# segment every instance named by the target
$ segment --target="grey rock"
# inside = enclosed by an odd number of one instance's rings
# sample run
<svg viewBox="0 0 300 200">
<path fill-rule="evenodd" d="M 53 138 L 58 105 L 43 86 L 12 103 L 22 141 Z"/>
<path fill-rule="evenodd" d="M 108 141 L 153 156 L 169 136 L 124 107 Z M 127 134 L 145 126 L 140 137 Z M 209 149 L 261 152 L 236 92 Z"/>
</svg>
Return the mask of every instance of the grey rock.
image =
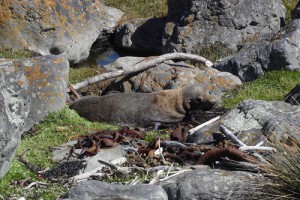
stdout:
<svg viewBox="0 0 300 200">
<path fill-rule="evenodd" d="M 162 50 L 162 37 L 165 25 L 165 19 L 161 18 L 142 18 L 138 19 L 134 19 L 127 21 L 119 26 L 116 31 L 114 44 L 118 48 L 128 51 L 134 52 L 140 54 L 161 54 Z"/>
<path fill-rule="evenodd" d="M 53 54 L 48 56 L 31 58 L 32 59 L 14 60 L 1 60 L 0 63 L 0 178 L 3 177 L 8 170 L 11 162 L 14 157 L 16 149 L 20 141 L 22 133 L 29 130 L 33 125 L 43 119 L 48 113 L 62 109 L 65 105 L 69 67 L 69 63 L 65 56 L 65 55 L 54 56 Z"/>
<path fill-rule="evenodd" d="M 299 84 L 293 88 L 289 93 L 289 94 L 286 95 L 285 102 L 289 103 L 293 105 L 298 105 L 299 107 L 300 103 L 300 84 Z"/>
<path fill-rule="evenodd" d="M 236 108 L 231 111 L 224 117 L 223 121 L 223 125 L 236 132 L 242 131 L 247 132 L 255 130 L 260 130 L 261 134 L 260 136 L 262 140 L 266 139 L 270 142 L 274 143 L 278 142 L 282 139 L 288 138 L 290 134 L 294 135 L 296 138 L 300 138 L 300 107 L 296 106 L 280 101 L 270 101 L 254 100 L 248 99 L 240 103 Z"/>
<path fill-rule="evenodd" d="M 193 84 L 200 83 L 207 86 L 215 95 L 222 96 L 223 92 L 227 91 L 234 88 L 238 85 L 241 85 L 242 83 L 239 78 L 227 72 L 221 72 L 213 68 L 204 67 L 202 68 L 198 68 L 183 62 L 179 62 L 175 63 L 171 61 L 166 63 L 162 63 L 139 74 L 133 77 L 131 75 L 119 78 L 112 82 L 110 86 L 110 91 L 112 89 L 124 92 L 143 92 L 148 93 L 155 92 L 167 89 L 174 89 L 183 87 L 189 85 Z M 104 68 L 110 71 L 121 70 L 125 70 L 131 67 L 147 58 L 139 57 L 124 57 L 117 59 L 114 63 L 104 66 Z"/>
<path fill-rule="evenodd" d="M 245 172 L 235 171 L 214 170 L 210 169 L 202 169 L 200 170 L 195 170 L 176 177 L 169 180 L 165 183 L 162 183 L 162 187 L 164 188 L 168 195 L 168 200 L 174 200 L 215 199 L 259 199 L 258 189 L 255 189 L 259 182 L 264 180 L 262 176 L 255 174 Z"/>
<path fill-rule="evenodd" d="M 285 16 L 285 9 L 280 0 L 269 1 L 261 0 L 252 1 L 246 0 L 219 0 L 215 1 L 207 0 L 168 0 L 168 12 L 167 21 L 163 37 L 163 52 L 175 52 L 173 51 L 196 53 L 204 46 L 213 44 L 218 42 L 222 44 L 226 47 L 233 50 L 237 50 L 239 45 L 245 41 L 264 33 L 269 33 L 278 30 L 281 26 Z"/>
<path fill-rule="evenodd" d="M 290 25 L 280 30 L 273 33 L 264 35 L 254 42 L 246 45 L 236 54 L 219 60 L 214 63 L 214 68 L 215 68 L 221 71 L 226 71 L 231 73 L 239 77 L 243 81 L 251 81 L 263 74 L 267 71 L 278 70 L 295 70 L 300 71 L 300 59 L 299 55 L 300 39 L 300 19 L 294 19 Z"/>
<path fill-rule="evenodd" d="M 118 200 L 137 200 L 135 199 L 144 200 L 167 200 L 168 196 L 161 186 L 151 185 L 141 185 L 143 184 L 129 186 L 127 185 L 111 184 L 98 181 L 93 180 L 81 182 L 70 189 L 68 196 L 68 198 L 63 200 Z"/>
<path fill-rule="evenodd" d="M 103 42 L 108 42 L 109 33 L 113 32 L 123 15 L 123 11 L 105 6 L 98 1 L 75 1 L 67 0 L 63 2 L 55 0 L 51 0 L 46 3 L 43 1 L 38 1 L 33 4 L 30 0 L 20 1 L 15 1 L 9 0 L 1 7 L 0 14 L 1 18 L 0 35 L 0 48 L 25 49 L 44 55 L 54 54 L 56 55 L 66 51 L 69 61 L 76 63 L 87 58 L 92 45 L 97 39 Z"/>
</svg>

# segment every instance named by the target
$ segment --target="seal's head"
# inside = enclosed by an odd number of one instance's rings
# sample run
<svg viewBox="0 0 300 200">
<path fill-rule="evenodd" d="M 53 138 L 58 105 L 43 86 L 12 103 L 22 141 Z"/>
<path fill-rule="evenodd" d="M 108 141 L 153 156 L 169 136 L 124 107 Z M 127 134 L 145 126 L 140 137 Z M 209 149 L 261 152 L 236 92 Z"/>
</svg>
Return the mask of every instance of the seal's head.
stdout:
<svg viewBox="0 0 300 200">
<path fill-rule="evenodd" d="M 194 84 L 183 88 L 183 95 L 188 104 L 190 108 L 188 109 L 194 110 L 199 109 L 204 110 L 208 110 L 220 102 L 220 97 L 219 97 L 216 95 L 212 94 L 212 92 L 203 85 L 201 84 Z"/>
</svg>

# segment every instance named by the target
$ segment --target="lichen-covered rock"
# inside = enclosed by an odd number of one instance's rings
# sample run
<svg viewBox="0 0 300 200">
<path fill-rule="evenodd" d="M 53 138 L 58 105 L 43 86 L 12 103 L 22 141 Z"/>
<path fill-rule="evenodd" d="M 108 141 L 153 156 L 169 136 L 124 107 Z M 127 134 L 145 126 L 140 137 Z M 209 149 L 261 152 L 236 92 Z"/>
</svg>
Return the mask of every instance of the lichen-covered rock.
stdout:
<svg viewBox="0 0 300 200">
<path fill-rule="evenodd" d="M 162 37 L 165 25 L 165 19 L 161 18 L 141 18 L 139 19 L 134 19 L 127 21 L 119 26 L 116 31 L 115 38 L 114 42 L 116 47 L 125 50 L 133 52 L 140 54 L 161 54 L 162 50 Z"/>
<path fill-rule="evenodd" d="M 190 200 L 199 199 L 197 200 L 206 199 L 260 199 L 260 196 L 258 184 L 265 179 L 260 175 L 245 172 L 235 171 L 214 170 L 210 169 L 201 169 L 192 171 L 168 180 L 165 184 L 163 181 L 162 185 L 168 195 L 168 200 Z"/>
<path fill-rule="evenodd" d="M 214 68 L 215 68 L 221 71 L 226 71 L 231 73 L 239 77 L 243 81 L 251 81 L 257 78 L 263 74 L 267 71 L 278 70 L 295 70 L 300 71 L 300 56 L 299 58 L 300 50 L 300 19 L 295 19 L 289 26 L 285 27 L 280 30 L 273 33 L 264 35 L 254 42 L 246 45 L 236 54 L 219 60 L 214 63 Z"/>
<path fill-rule="evenodd" d="M 293 105 L 297 105 L 300 106 L 300 84 L 296 85 L 289 93 L 289 94 L 286 95 L 285 102 L 289 103 Z"/>
<path fill-rule="evenodd" d="M 238 85 L 242 84 L 240 80 L 235 76 L 229 73 L 220 72 L 217 70 L 208 67 L 198 68 L 183 62 L 179 62 L 175 63 L 171 61 L 167 63 L 160 64 L 141 73 L 133 77 L 131 75 L 117 79 L 113 82 L 111 87 L 121 90 L 123 92 L 147 92 L 145 93 L 155 92 L 167 89 L 172 89 L 179 88 L 196 83 L 200 83 L 206 85 L 215 95 L 221 96 L 224 92 L 234 88 Z M 106 69 L 111 71 L 123 69 L 127 69 L 131 67 L 137 63 L 142 61 L 148 58 L 136 57 L 124 57 L 117 59 L 114 63 L 104 66 Z"/>
<path fill-rule="evenodd" d="M 128 185 L 112 184 L 93 180 L 81 182 L 70 189 L 67 199 L 61 199 L 64 200 L 110 200 L 114 199 L 123 200 L 137 200 L 135 199 L 144 200 L 167 200 L 168 196 L 161 186 L 140 184 L 136 185 Z"/>
<path fill-rule="evenodd" d="M 36 52 L 42 55 L 59 54 L 66 51 L 69 61 L 76 63 L 88 57 L 91 46 L 98 39 L 104 41 L 108 41 L 107 33 L 112 32 L 116 25 L 123 15 L 122 11 L 112 8 L 106 7 L 98 1 L 94 1 L 90 0 L 82 1 L 64 0 L 66 1 L 50 0 L 36 0 L 32 1 L 26 0 L 19 1 L 5 0 L 0 2 L 0 48 L 25 49 Z"/>
<path fill-rule="evenodd" d="M 250 1 L 248 0 L 217 0 L 213 1 L 209 0 L 168 0 L 168 11 L 167 22 L 163 37 L 163 52 L 175 52 L 173 51 L 196 53 L 197 49 L 201 49 L 205 45 L 213 44 L 219 42 L 225 46 L 233 50 L 237 50 L 239 45 L 245 41 L 264 33 L 268 33 L 279 29 L 285 16 L 285 9 L 280 0 L 269 1 L 261 0 Z"/>
<path fill-rule="evenodd" d="M 65 104 L 69 69 L 69 63 L 64 54 L 57 56 L 51 55 L 19 60 L 0 60 L 0 179 L 7 172 L 21 138 L 22 133 L 29 130 L 35 123 L 41 120 L 49 113 L 63 108 Z"/>
</svg>

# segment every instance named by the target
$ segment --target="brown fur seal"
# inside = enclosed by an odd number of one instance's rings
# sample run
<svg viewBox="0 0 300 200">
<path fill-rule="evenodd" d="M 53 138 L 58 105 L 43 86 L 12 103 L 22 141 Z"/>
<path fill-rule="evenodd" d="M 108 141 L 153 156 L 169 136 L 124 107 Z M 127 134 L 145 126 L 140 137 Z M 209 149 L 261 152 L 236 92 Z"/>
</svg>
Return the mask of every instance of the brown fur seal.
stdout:
<svg viewBox="0 0 300 200">
<path fill-rule="evenodd" d="M 134 125 L 145 126 L 162 123 L 164 124 L 181 122 L 188 113 L 189 110 L 198 109 L 206 110 L 212 108 L 217 101 L 218 100 L 216 96 L 211 94 L 202 84 L 195 84 L 183 88 L 168 90 L 152 93 L 122 93 L 104 96 L 89 96 L 76 100 L 70 107 L 80 114 L 79 115 L 91 121 L 102 121 L 120 125 Z"/>
</svg>

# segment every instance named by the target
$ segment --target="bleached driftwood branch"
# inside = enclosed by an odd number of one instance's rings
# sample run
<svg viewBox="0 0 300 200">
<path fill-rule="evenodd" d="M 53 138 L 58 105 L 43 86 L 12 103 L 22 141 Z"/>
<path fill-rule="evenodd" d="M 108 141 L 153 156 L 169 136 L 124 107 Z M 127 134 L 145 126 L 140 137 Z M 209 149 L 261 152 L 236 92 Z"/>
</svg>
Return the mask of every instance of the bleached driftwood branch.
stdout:
<svg viewBox="0 0 300 200">
<path fill-rule="evenodd" d="M 193 128 L 189 130 L 190 135 L 194 134 L 194 133 L 203 127 L 212 123 L 216 121 L 221 117 L 219 116 L 216 117 L 208 121 Z"/>
<path fill-rule="evenodd" d="M 159 56 L 153 59 L 147 61 L 147 59 L 139 63 L 128 69 L 124 70 L 119 70 L 111 72 L 104 73 L 87 79 L 81 82 L 71 85 L 75 90 L 82 88 L 101 81 L 113 78 L 116 78 L 120 76 L 126 75 L 143 71 L 167 60 L 177 59 L 194 60 L 202 63 L 209 67 L 210 67 L 214 64 L 212 62 L 201 56 L 185 53 L 181 53 L 175 52 L 177 53 L 170 53 Z"/>
<path fill-rule="evenodd" d="M 262 142 L 259 143 L 255 146 L 248 146 L 240 140 L 230 131 L 224 126 L 222 125 L 220 125 L 220 131 L 235 143 L 239 145 L 240 147 L 238 148 L 242 151 L 251 150 L 258 150 L 260 148 L 259 150 L 267 150 L 268 149 L 268 152 L 271 148 L 273 152 L 277 150 L 271 147 L 261 147 L 262 143 Z M 264 163 L 268 163 L 262 156 L 257 153 L 253 153 L 253 156 L 257 157 L 260 161 Z M 246 150 L 241 150 L 244 148 Z M 267 149 L 263 149 L 263 148 L 267 148 Z"/>
</svg>

